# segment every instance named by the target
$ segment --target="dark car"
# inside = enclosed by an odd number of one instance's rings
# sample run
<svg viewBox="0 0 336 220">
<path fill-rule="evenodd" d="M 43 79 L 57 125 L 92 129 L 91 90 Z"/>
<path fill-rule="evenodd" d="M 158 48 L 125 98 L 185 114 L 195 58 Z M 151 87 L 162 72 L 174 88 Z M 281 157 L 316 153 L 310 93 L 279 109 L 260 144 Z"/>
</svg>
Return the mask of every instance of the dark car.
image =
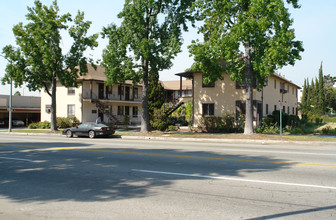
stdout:
<svg viewBox="0 0 336 220">
<path fill-rule="evenodd" d="M 94 138 L 98 136 L 109 136 L 114 134 L 115 132 L 114 128 L 110 126 L 108 126 L 104 124 L 99 124 L 92 122 L 85 122 L 87 123 L 83 123 L 76 127 L 71 128 L 67 128 L 62 131 L 62 134 L 65 135 L 70 138 L 70 137 L 77 136 L 87 136 L 91 138 Z"/>
</svg>

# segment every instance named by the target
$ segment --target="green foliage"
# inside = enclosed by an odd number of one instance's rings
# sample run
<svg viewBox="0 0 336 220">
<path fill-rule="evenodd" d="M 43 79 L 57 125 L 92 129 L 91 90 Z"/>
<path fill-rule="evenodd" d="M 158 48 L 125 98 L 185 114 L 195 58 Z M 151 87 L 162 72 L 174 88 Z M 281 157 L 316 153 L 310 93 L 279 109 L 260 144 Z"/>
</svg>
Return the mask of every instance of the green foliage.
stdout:
<svg viewBox="0 0 336 220">
<path fill-rule="evenodd" d="M 326 126 L 328 127 L 322 128 L 321 133 L 324 135 L 336 135 L 336 128 L 332 129 L 330 126 Z"/>
<path fill-rule="evenodd" d="M 273 111 L 272 115 L 268 115 L 267 117 L 262 118 L 262 122 L 261 124 L 256 130 L 257 133 L 266 133 L 273 134 L 280 133 L 280 111 L 276 110 L 278 111 Z M 300 125 L 300 120 L 298 116 L 294 115 L 282 114 L 282 125 L 285 131 L 291 133 L 302 133 L 300 128 L 296 127 Z"/>
<path fill-rule="evenodd" d="M 124 117 L 122 123 L 124 125 L 129 125 L 131 121 L 129 117 L 129 115 L 124 115 Z"/>
<path fill-rule="evenodd" d="M 34 91 L 43 89 L 52 97 L 51 104 L 51 113 L 52 117 L 51 124 L 51 129 L 56 131 L 56 80 L 60 81 L 61 84 L 67 87 L 77 86 L 78 82 L 76 78 L 88 72 L 87 62 L 93 63 L 93 59 L 87 59 L 84 55 L 84 51 L 88 48 L 92 49 L 98 45 L 97 41 L 98 35 L 86 36 L 91 23 L 90 21 L 84 22 L 84 12 L 78 12 L 77 16 L 73 19 L 69 13 L 63 15 L 59 15 L 59 8 L 55 0 L 49 8 L 41 3 L 40 1 L 36 0 L 34 7 L 28 7 L 28 13 L 26 16 L 28 23 L 24 26 L 22 22 L 14 26 L 13 31 L 16 41 L 16 46 L 8 45 L 3 48 L 3 52 L 6 58 L 10 61 L 6 68 L 6 74 L 1 82 L 9 82 L 12 78 L 16 87 L 21 86 L 25 83 L 29 89 Z M 61 32 L 64 30 L 68 30 L 69 35 L 73 41 L 69 51 L 63 55 L 62 50 L 62 41 Z M 70 21 L 73 24 L 69 27 Z"/>
<path fill-rule="evenodd" d="M 169 125 L 167 129 L 165 130 L 168 131 L 177 131 L 178 130 L 178 126 L 173 125 Z"/>
<path fill-rule="evenodd" d="M 164 0 L 166 1 L 153 0 L 145 1 L 141 0 L 125 1 L 123 10 L 117 15 L 122 21 L 118 28 L 114 23 L 103 29 L 103 37 L 109 40 L 107 47 L 103 52 L 103 62 L 102 64 L 105 68 L 105 73 L 107 77 L 107 83 L 111 84 L 122 82 L 126 80 L 133 80 L 133 83 L 143 82 L 143 110 L 141 132 L 149 132 L 148 80 L 153 74 L 158 76 L 158 72 L 165 69 L 169 69 L 173 65 L 172 60 L 181 50 L 182 41 L 181 34 L 182 30 L 181 25 L 186 31 L 187 27 L 186 24 L 187 18 L 192 18 L 187 14 L 188 8 L 191 6 L 192 0 Z M 153 118 L 155 113 L 153 109 Z"/>
<path fill-rule="evenodd" d="M 327 107 L 325 103 L 325 93 L 324 80 L 322 66 L 322 61 L 320 67 L 319 71 L 318 86 L 317 84 L 318 89 L 318 93 L 317 95 L 318 99 L 316 105 L 317 103 L 317 112 L 319 115 L 323 115 L 326 111 L 326 107 Z"/>
<path fill-rule="evenodd" d="M 327 123 L 331 122 L 336 123 L 336 117 L 326 117 L 323 119 L 325 123 Z"/>
<path fill-rule="evenodd" d="M 200 123 L 201 127 L 203 132 L 218 133 L 231 133 L 236 131 L 236 129 L 234 115 L 229 113 L 226 113 L 221 116 L 222 117 L 210 116 L 202 117 Z"/>
<path fill-rule="evenodd" d="M 64 128 L 73 127 L 77 126 L 80 122 L 79 121 L 76 117 L 72 116 L 74 117 L 66 117 L 68 118 L 62 117 L 57 117 L 57 128 Z M 51 122 L 47 121 L 43 121 L 45 122 L 34 122 L 28 125 L 28 128 L 31 129 L 50 129 L 51 127 Z"/>
<path fill-rule="evenodd" d="M 151 119 L 154 111 L 154 109 L 156 109 L 161 108 L 164 103 L 164 89 L 162 85 L 159 80 L 159 73 L 155 74 L 154 73 L 149 76 L 149 84 L 148 101 L 148 105 L 149 115 Z"/>
<path fill-rule="evenodd" d="M 295 39 L 294 29 L 290 28 L 293 22 L 283 0 L 265 1 L 244 1 L 238 0 L 216 1 L 210 1 L 198 0 L 195 5 L 199 11 L 199 17 L 204 23 L 200 30 L 204 37 L 204 41 L 193 41 L 189 49 L 194 58 L 195 63 L 194 67 L 194 71 L 202 71 L 205 83 L 213 82 L 222 78 L 222 72 L 230 73 L 230 79 L 234 81 L 246 82 L 247 88 L 247 102 L 251 102 L 253 95 L 252 84 L 255 79 L 257 79 L 259 89 L 263 87 L 266 79 L 278 69 L 288 64 L 294 65 L 296 59 L 301 59 L 300 52 L 303 52 L 302 42 L 293 40 Z M 251 103 L 251 108 L 246 110 L 246 114 L 245 133 L 251 133 L 253 121 Z M 297 0 L 287 0 L 295 8 L 299 7 Z"/>
<path fill-rule="evenodd" d="M 31 129 L 50 129 L 51 125 L 51 123 L 47 121 L 43 121 L 45 122 L 34 122 L 28 125 L 28 128 Z"/>
<path fill-rule="evenodd" d="M 256 129 L 257 134 L 258 133 L 269 134 L 279 134 L 280 132 L 280 130 L 279 125 L 278 127 L 276 123 L 275 125 L 265 126 L 261 126 Z"/>
<path fill-rule="evenodd" d="M 152 117 L 150 121 L 150 125 L 152 129 L 157 130 L 163 131 L 167 129 L 169 125 L 167 119 L 164 109 L 164 107 L 163 107 L 159 109 L 154 109 L 153 117 Z"/>
<path fill-rule="evenodd" d="M 191 122 L 193 114 L 193 103 L 191 99 L 190 101 L 186 102 L 185 105 L 185 117 L 188 122 Z"/>
<path fill-rule="evenodd" d="M 79 120 L 75 117 L 57 117 L 56 122 L 57 120 L 57 128 L 65 128 L 74 127 L 78 125 L 79 124 Z"/>
</svg>

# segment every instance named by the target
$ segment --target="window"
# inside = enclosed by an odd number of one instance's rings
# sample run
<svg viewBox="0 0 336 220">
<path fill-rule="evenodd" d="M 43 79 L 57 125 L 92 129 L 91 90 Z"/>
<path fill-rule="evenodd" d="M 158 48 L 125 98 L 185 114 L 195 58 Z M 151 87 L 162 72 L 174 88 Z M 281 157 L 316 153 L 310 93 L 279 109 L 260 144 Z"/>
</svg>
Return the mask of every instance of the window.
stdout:
<svg viewBox="0 0 336 220">
<path fill-rule="evenodd" d="M 133 117 L 137 117 L 138 115 L 138 107 L 136 106 L 133 107 L 133 111 L 132 114 L 133 112 Z"/>
<path fill-rule="evenodd" d="M 125 115 L 129 115 L 130 114 L 130 110 L 129 106 L 125 106 Z"/>
<path fill-rule="evenodd" d="M 51 111 L 51 105 L 45 105 L 45 109 L 46 113 L 50 113 Z"/>
<path fill-rule="evenodd" d="M 274 87 L 276 90 L 276 79 L 274 79 Z"/>
<path fill-rule="evenodd" d="M 266 104 L 266 115 L 268 115 L 268 104 Z"/>
<path fill-rule="evenodd" d="M 202 104 L 202 108 L 203 112 L 202 115 L 205 116 L 213 116 L 214 114 L 214 104 L 212 103 L 208 104 Z"/>
<path fill-rule="evenodd" d="M 97 114 L 97 110 L 92 110 L 92 114 Z"/>
<path fill-rule="evenodd" d="M 285 106 L 283 106 L 283 110 L 282 110 L 284 114 L 285 112 Z"/>
<path fill-rule="evenodd" d="M 74 104 L 70 104 L 68 105 L 67 106 L 67 116 L 70 117 L 75 116 L 75 105 Z"/>
<path fill-rule="evenodd" d="M 133 88 L 133 93 L 134 99 L 138 99 L 138 88 Z"/>
<path fill-rule="evenodd" d="M 274 105 L 274 111 L 278 110 L 277 109 L 277 105 Z"/>
<path fill-rule="evenodd" d="M 288 105 L 287 111 L 288 109 L 287 113 L 290 114 L 290 107 Z"/>
<path fill-rule="evenodd" d="M 108 94 L 112 94 L 113 88 L 113 86 L 111 85 L 107 87 L 108 93 Z"/>
<path fill-rule="evenodd" d="M 120 85 L 118 87 L 118 93 L 119 97 L 121 94 L 123 97 L 124 93 L 124 87 Z"/>
<path fill-rule="evenodd" d="M 204 77 L 202 74 L 202 86 L 203 88 L 210 87 L 215 87 L 215 82 L 211 82 L 206 84 L 204 82 Z"/>
<path fill-rule="evenodd" d="M 294 106 L 292 109 L 292 113 L 294 116 Z"/>
<path fill-rule="evenodd" d="M 69 89 L 68 87 L 68 95 L 75 95 L 75 88 L 74 87 L 70 87 Z"/>
<path fill-rule="evenodd" d="M 124 115 L 124 106 L 118 106 L 118 115 Z"/>
</svg>

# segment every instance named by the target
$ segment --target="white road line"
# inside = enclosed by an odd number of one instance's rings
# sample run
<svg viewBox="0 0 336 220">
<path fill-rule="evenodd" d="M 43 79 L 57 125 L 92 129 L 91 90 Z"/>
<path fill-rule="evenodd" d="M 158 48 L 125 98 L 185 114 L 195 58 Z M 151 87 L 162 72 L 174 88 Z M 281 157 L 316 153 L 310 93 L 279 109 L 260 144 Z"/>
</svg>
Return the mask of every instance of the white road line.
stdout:
<svg viewBox="0 0 336 220">
<path fill-rule="evenodd" d="M 25 161 L 32 162 L 33 160 L 28 159 L 16 158 L 4 157 L 0 157 L 0 159 L 16 160 L 21 161 Z"/>
<path fill-rule="evenodd" d="M 131 170 L 136 172 L 151 173 L 157 174 L 174 175 L 179 176 L 194 177 L 198 178 L 215 179 L 224 180 L 235 181 L 248 182 L 259 183 L 270 184 L 285 185 L 292 186 L 307 187 L 316 188 L 329 189 L 336 190 L 336 187 L 332 186 L 313 185 L 305 184 L 290 183 L 282 182 L 265 181 L 259 180 L 252 180 L 248 179 L 234 178 L 222 176 L 212 176 L 193 174 L 189 174 L 181 173 L 169 172 L 159 171 L 147 170 L 133 169 Z"/>
</svg>

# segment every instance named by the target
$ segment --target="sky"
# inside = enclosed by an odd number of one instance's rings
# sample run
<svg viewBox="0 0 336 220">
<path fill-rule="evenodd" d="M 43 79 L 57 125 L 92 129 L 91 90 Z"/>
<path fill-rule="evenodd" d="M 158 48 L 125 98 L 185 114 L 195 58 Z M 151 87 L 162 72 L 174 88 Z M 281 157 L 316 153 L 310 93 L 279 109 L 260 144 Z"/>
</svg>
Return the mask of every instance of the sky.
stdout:
<svg viewBox="0 0 336 220">
<path fill-rule="evenodd" d="M 291 16 L 294 20 L 293 28 L 295 29 L 296 39 L 302 41 L 305 50 L 301 55 L 303 59 L 296 61 L 295 66 L 288 66 L 276 71 L 297 85 L 302 86 L 305 78 L 311 79 L 318 76 L 318 72 L 321 62 L 323 62 L 323 74 L 336 76 L 336 36 L 336 0 L 324 0 L 320 1 L 312 0 L 302 0 L 298 2 L 302 5 L 300 9 L 290 9 Z M 117 14 L 123 9 L 124 0 L 58 0 L 58 4 L 61 14 L 69 13 L 75 16 L 79 10 L 85 12 L 85 20 L 93 21 L 88 34 L 100 33 L 104 27 L 112 23 L 120 24 L 121 21 L 117 18 Z M 13 26 L 21 22 L 26 23 L 27 6 L 34 7 L 34 0 L 14 0 L 8 1 L 2 0 L 0 11 L 0 53 L 4 46 L 11 44 L 15 46 L 15 38 L 12 31 Z M 193 60 L 190 56 L 187 48 L 191 41 L 198 38 L 202 39 L 195 29 L 190 29 L 189 32 L 183 34 L 184 42 L 182 48 L 182 52 L 177 55 L 173 62 L 174 64 L 171 69 L 160 72 L 160 80 L 167 81 L 180 79 L 175 74 L 184 71 L 192 65 Z M 88 52 L 96 60 L 101 59 L 102 52 L 107 44 L 107 40 L 99 37 L 99 46 L 93 51 Z M 39 92 L 31 92 L 25 87 L 20 88 L 13 88 L 13 93 L 18 91 L 23 95 L 39 96 Z M 0 56 L 0 79 L 4 76 L 5 67 L 7 63 L 6 59 Z M 0 94 L 9 94 L 9 85 L 0 85 Z M 62 46 L 66 52 L 69 47 L 69 41 L 64 38 L 62 42 Z M 43 4 L 50 6 L 53 0 L 41 0 Z"/>
</svg>

